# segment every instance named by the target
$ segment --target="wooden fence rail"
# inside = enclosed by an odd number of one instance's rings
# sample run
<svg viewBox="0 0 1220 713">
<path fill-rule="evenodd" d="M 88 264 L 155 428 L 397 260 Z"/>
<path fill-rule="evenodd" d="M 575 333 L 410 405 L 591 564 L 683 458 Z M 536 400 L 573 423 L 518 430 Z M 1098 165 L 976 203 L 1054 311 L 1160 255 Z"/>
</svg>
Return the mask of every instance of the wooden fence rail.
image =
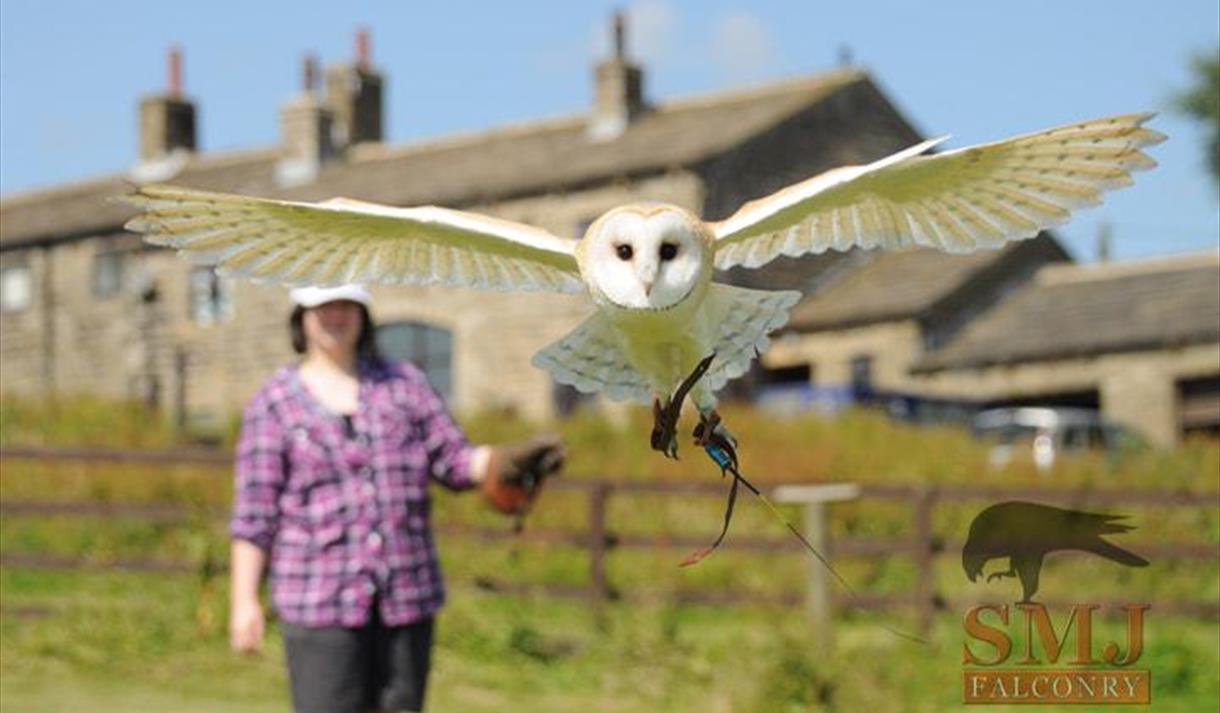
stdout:
<svg viewBox="0 0 1220 713">
<path fill-rule="evenodd" d="M 963 541 L 942 539 L 934 531 L 934 512 L 942 502 L 1025 500 L 1065 506 L 1153 506 L 1175 508 L 1220 508 L 1220 492 L 1137 489 L 1112 490 L 952 485 L 876 485 L 860 485 L 858 500 L 906 503 L 912 508 L 912 533 L 894 538 L 839 537 L 827 539 L 824 544 L 828 557 L 902 556 L 911 558 L 917 571 L 913 592 L 891 594 L 863 593 L 851 599 L 838 592 L 839 605 L 874 610 L 904 607 L 915 610 L 922 628 L 926 629 L 939 609 L 964 607 L 968 601 L 948 599 L 936 589 L 935 563 L 939 557 L 960 552 Z M 477 580 L 473 583 L 488 590 L 508 592 L 538 592 L 555 596 L 585 598 L 598 610 L 607 600 L 640 596 L 616 589 L 608 576 L 606 561 L 614 550 L 702 547 L 707 537 L 614 532 L 607 521 L 608 505 L 614 495 L 648 493 L 660 496 L 724 495 L 724 484 L 716 482 L 558 478 L 548 488 L 585 493 L 588 528 L 580 531 L 528 528 L 518 536 L 524 541 L 568 545 L 585 549 L 588 555 L 588 582 L 582 586 Z M 0 500 L 0 515 L 126 518 L 163 523 L 225 517 L 223 510 L 203 511 L 176 504 Z M 214 451 L 126 451 L 80 448 L 5 447 L 0 448 L 0 460 L 83 461 L 139 464 L 231 466 L 231 455 Z M 5 552 L 0 558 L 0 566 L 30 568 L 98 568 L 164 572 L 199 572 L 200 563 L 160 560 L 126 559 L 99 561 L 29 552 Z M 1220 560 L 1220 543 L 1147 541 L 1128 544 L 1142 554 L 1161 560 Z M 787 592 L 768 597 L 729 591 L 680 592 L 674 597 L 681 602 L 726 603 L 745 601 L 763 604 L 794 605 L 805 599 L 802 592 Z M 790 537 L 732 537 L 726 545 L 739 551 L 797 552 L 801 546 Z M 1220 604 L 1214 600 L 1155 601 L 1157 611 L 1220 619 Z M 505 528 L 448 525 L 437 528 L 445 535 L 503 542 Z M 781 485 L 763 485 L 770 491 Z"/>
</svg>

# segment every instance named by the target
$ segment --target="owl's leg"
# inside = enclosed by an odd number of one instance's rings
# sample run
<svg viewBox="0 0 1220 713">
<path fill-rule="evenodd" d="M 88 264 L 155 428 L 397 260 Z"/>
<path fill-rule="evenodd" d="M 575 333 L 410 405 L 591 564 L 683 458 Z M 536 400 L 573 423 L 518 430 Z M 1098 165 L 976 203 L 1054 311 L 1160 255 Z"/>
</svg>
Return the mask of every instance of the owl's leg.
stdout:
<svg viewBox="0 0 1220 713">
<path fill-rule="evenodd" d="M 712 458 L 725 470 L 737 467 L 737 440 L 725 427 L 719 414 L 716 409 L 716 400 L 712 392 L 704 386 L 696 390 L 691 397 L 699 411 L 700 419 L 693 432 L 694 444 L 705 449 Z"/>
<path fill-rule="evenodd" d="M 700 420 L 693 432 L 694 441 L 697 446 L 704 448 L 721 467 L 724 471 L 730 469 L 736 470 L 738 466 L 738 460 L 736 452 L 737 440 L 725 427 L 718 412 L 714 408 L 706 411 L 700 410 Z"/>
<path fill-rule="evenodd" d="M 706 446 L 710 441 L 713 431 L 721 425 L 722 419 L 716 410 L 713 409 L 709 411 L 700 413 L 700 420 L 694 430 L 695 444 L 701 447 Z"/>
<path fill-rule="evenodd" d="M 652 449 L 663 452 L 669 458 L 677 459 L 677 446 L 676 429 L 682 406 L 687 395 L 708 369 L 715 356 L 714 352 L 699 363 L 689 376 L 684 379 L 664 405 L 656 398 L 653 403 L 654 425 L 650 441 Z"/>
<path fill-rule="evenodd" d="M 661 452 L 668 457 L 677 460 L 676 415 L 670 415 L 671 408 L 669 402 L 663 407 L 659 398 L 654 398 L 653 405 L 654 424 L 650 439 L 650 444 L 653 449 Z"/>
</svg>

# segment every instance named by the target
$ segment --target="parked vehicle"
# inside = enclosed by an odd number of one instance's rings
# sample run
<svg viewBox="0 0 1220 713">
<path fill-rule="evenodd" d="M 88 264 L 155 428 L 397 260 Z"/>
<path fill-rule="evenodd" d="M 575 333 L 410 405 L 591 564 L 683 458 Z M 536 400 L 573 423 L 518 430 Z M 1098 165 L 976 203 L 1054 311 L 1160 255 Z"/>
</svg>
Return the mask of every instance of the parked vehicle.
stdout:
<svg viewBox="0 0 1220 713">
<path fill-rule="evenodd" d="M 1075 451 L 1096 450 L 1118 455 L 1122 452 L 1141 445 L 1142 441 L 1128 429 L 1103 419 L 1097 411 L 1088 409 L 1047 407 L 1017 407 L 992 409 L 980 412 L 972 420 L 972 429 L 976 437 L 994 444 L 990 457 L 991 465 L 998 467 L 1008 463 L 1024 449 L 1031 448 L 1033 462 L 1041 471 L 1051 468 L 1059 454 Z"/>
</svg>

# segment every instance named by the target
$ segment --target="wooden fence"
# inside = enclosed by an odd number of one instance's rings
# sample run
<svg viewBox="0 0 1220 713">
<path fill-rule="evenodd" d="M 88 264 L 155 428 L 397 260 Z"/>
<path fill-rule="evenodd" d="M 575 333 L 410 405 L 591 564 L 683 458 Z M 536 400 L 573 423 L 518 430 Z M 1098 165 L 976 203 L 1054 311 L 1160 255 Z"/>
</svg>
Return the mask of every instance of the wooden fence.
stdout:
<svg viewBox="0 0 1220 713">
<path fill-rule="evenodd" d="M 1125 489 L 1121 490 L 1059 489 L 962 485 L 877 485 L 859 487 L 859 500 L 905 503 L 912 509 L 913 531 L 899 537 L 873 538 L 851 537 L 827 538 L 824 543 L 828 557 L 910 556 L 917 572 L 913 591 L 896 594 L 862 593 L 851 599 L 839 594 L 839 605 L 874 610 L 908 608 L 917 613 L 921 628 L 926 630 L 939 609 L 959 610 L 971 602 L 946 599 L 937 589 L 935 571 L 937 557 L 959 554 L 964 542 L 939 538 L 933 528 L 935 509 L 944 502 L 1024 500 L 1071 507 L 1153 506 L 1175 508 L 1220 507 L 1220 492 Z M 619 591 L 608 578 L 606 560 L 617 549 L 698 548 L 707 545 L 707 536 L 624 533 L 614 531 L 607 521 L 608 503 L 615 495 L 647 493 L 660 497 L 707 495 L 724 496 L 724 484 L 713 482 L 557 479 L 547 487 L 585 494 L 587 528 L 579 531 L 528 528 L 519 536 L 525 541 L 568 544 L 588 551 L 588 581 L 582 586 L 479 580 L 478 587 L 503 592 L 536 591 L 556 596 L 586 598 L 597 608 L 609 600 L 634 598 L 632 593 Z M 0 460 L 28 459 L 230 467 L 231 455 L 222 452 L 197 450 L 159 451 L 6 447 L 0 448 Z M 181 522 L 199 514 L 179 505 L 157 504 L 8 500 L 0 502 L 0 514 L 132 518 L 160 522 Z M 199 572 L 200 563 L 139 559 L 109 561 L 103 564 L 33 552 L 5 552 L 0 559 L 0 567 L 65 568 L 91 567 L 162 572 Z M 1217 561 L 1220 557 L 1220 545 L 1214 542 L 1140 542 L 1132 547 L 1154 561 L 1178 560 Z M 806 597 L 801 591 L 768 597 L 729 591 L 691 591 L 674 595 L 680 602 L 731 603 L 746 600 L 754 603 L 796 605 Z M 793 538 L 732 536 L 726 545 L 734 550 L 769 552 L 798 551 L 801 547 Z M 1207 618 L 1220 618 L 1220 603 L 1215 600 L 1155 601 L 1156 611 Z M 505 541 L 506 528 L 454 525 L 437 528 L 444 536 L 476 538 L 492 542 Z M 1065 604 L 1047 600 L 1048 605 Z"/>
</svg>

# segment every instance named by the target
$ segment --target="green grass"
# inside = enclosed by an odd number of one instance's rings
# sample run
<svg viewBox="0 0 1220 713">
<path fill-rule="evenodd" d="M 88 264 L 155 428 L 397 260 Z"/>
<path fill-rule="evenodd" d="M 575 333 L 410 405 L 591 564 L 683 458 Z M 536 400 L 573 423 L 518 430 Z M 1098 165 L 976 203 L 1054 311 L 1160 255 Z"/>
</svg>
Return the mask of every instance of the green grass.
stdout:
<svg viewBox="0 0 1220 713">
<path fill-rule="evenodd" d="M 940 711 L 959 707 L 962 633 L 956 616 L 940 616 L 927 646 L 902 641 L 881 628 L 876 617 L 848 616 L 837 623 L 833 654 L 819 644 L 808 624 L 797 612 L 759 607 L 712 607 L 612 604 L 598 620 L 584 604 L 531 597 L 504 597 L 457 587 L 439 621 L 429 708 L 436 711 L 549 713 L 663 711 L 675 712 Z M 195 578 L 113 573 L 38 573 L 7 570 L 0 573 L 5 610 L 0 619 L 2 706 L 5 711 L 232 711 L 239 713 L 285 709 L 286 693 L 278 636 L 273 630 L 262 657 L 239 657 L 228 652 L 225 642 L 223 598 L 218 590 L 202 592 Z M 1139 665 L 1152 669 L 1156 711 L 1202 711 L 1220 695 L 1220 626 L 1155 616 L 1148 620 L 1146 652 Z M 10 612 L 36 604 L 47 609 L 41 617 L 17 616 Z M 1118 622 L 1098 622 L 1097 637 L 1117 635 Z"/>
<path fill-rule="evenodd" d="M 673 595 L 688 591 L 741 592 L 761 597 L 800 591 L 808 562 L 800 552 L 754 553 L 733 549 L 734 537 L 785 537 L 783 530 L 753 500 L 742 499 L 726 548 L 694 568 L 678 568 L 684 549 L 615 550 L 607 562 L 611 583 L 640 600 L 610 604 L 599 620 L 584 603 L 482 593 L 468 584 L 478 577 L 577 585 L 588 582 L 588 558 L 580 548 L 512 540 L 504 521 L 486 511 L 477 497 L 446 495 L 437 488 L 436 521 L 501 527 L 505 541 L 490 544 L 458 537 L 442 537 L 441 553 L 451 585 L 451 604 L 440 618 L 430 711 L 676 711 L 935 711 L 959 708 L 962 635 L 958 612 L 937 617 L 927 648 L 908 644 L 882 627 L 914 628 L 914 613 L 903 609 L 869 615 L 844 611 L 837 619 L 834 653 L 820 645 L 799 611 L 758 606 L 709 607 L 672 605 Z M 0 569 L 0 707 L 5 711 L 279 711 L 287 708 L 281 653 L 274 631 L 262 658 L 230 655 L 225 642 L 226 579 L 204 574 L 227 550 L 222 512 L 231 497 L 231 475 L 222 469 L 5 460 L 0 478 L 0 500 L 171 503 L 194 513 L 186 523 L 154 524 L 137 520 L 6 515 L 0 522 L 0 553 L 36 552 L 77 557 L 98 565 L 125 558 L 155 558 L 195 563 L 196 576 Z M 986 467 L 986 449 L 960 430 L 909 428 L 868 413 L 780 420 L 739 408 L 724 413 L 743 444 L 743 468 L 758 480 L 1005 484 L 1028 486 L 1216 490 L 1220 482 L 1220 445 L 1200 441 L 1172 451 L 1145 451 L 1116 463 L 1091 454 L 1067 459 L 1046 475 L 1023 462 L 998 471 Z M 166 448 L 183 441 L 143 409 L 88 400 L 35 405 L 0 399 L 0 442 Z M 1049 557 L 1040 594 L 1048 599 L 1220 600 L 1220 564 L 1216 560 L 1156 561 L 1146 570 L 1125 569 L 1095 558 Z M 681 463 L 671 463 L 647 449 L 648 415 L 636 411 L 618 425 L 588 413 L 557 426 L 572 453 L 564 478 L 674 478 L 717 482 L 716 471 L 685 444 Z M 1142 666 L 1153 670 L 1154 710 L 1191 711 L 1212 708 L 1220 693 L 1220 624 L 1173 617 L 1151 611 Z M 663 497 L 623 493 L 609 500 L 608 519 L 612 531 L 648 534 L 699 533 L 711 541 L 719 526 L 723 503 L 718 496 Z M 1121 541 L 1138 552 L 1140 540 L 1220 543 L 1220 505 L 1190 508 L 1123 507 L 1139 528 Z M 912 529 L 910 503 L 870 500 L 833 506 L 832 536 L 904 538 Z M 909 593 L 917 573 L 908 556 L 839 558 L 835 565 L 859 590 L 875 593 Z M 1016 583 L 968 584 L 952 552 L 936 560 L 936 589 L 946 596 L 1011 602 Z M 538 503 L 529 528 L 583 529 L 588 506 L 582 493 L 552 490 Z M 489 416 L 464 419 L 473 441 L 500 442 L 532 433 L 540 426 Z M 933 514 L 937 536 L 957 540 L 984 502 L 944 503 Z M 1117 636 L 1117 622 L 1101 621 L 1097 634 Z"/>
</svg>

